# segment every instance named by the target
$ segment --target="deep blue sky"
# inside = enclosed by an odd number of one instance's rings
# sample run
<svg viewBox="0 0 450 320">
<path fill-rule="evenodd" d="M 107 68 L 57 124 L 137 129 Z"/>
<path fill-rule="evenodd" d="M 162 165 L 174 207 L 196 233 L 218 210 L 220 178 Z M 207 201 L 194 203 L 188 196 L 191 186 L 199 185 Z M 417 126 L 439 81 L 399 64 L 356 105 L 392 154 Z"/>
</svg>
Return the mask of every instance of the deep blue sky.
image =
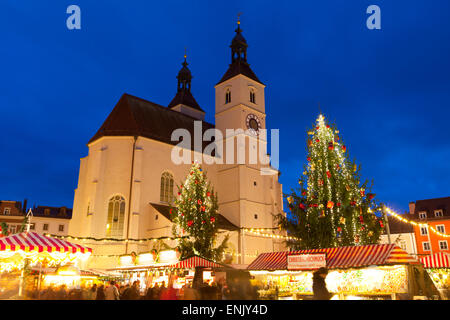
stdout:
<svg viewBox="0 0 450 320">
<path fill-rule="evenodd" d="M 176 93 L 176 75 L 181 65 L 184 47 L 188 46 L 188 58 L 193 75 L 192 92 L 207 114 L 206 121 L 214 122 L 214 86 L 225 72 L 230 61 L 229 44 L 234 34 L 236 14 L 242 10 L 241 25 L 249 45 L 248 58 L 253 70 L 266 85 L 267 128 L 280 128 L 281 181 L 286 191 L 295 186 L 305 160 L 306 133 L 318 115 L 318 101 L 326 116 L 336 123 L 352 157 L 362 164 L 362 177 L 374 180 L 374 191 L 379 199 L 402 211 L 407 210 L 409 201 L 450 195 L 450 1 L 383 1 L 379 0 L 313 1 L 104 1 L 97 0 L 47 1 L 2 0 L 0 6 L 1 45 L 0 50 L 0 117 L 2 128 L 0 143 L 0 199 L 21 200 L 26 197 L 30 203 L 71 207 L 78 177 L 79 159 L 87 154 L 86 144 L 106 118 L 122 94 L 126 92 L 166 106 Z M 80 5 L 82 13 L 82 30 L 71 31 L 66 28 L 66 7 L 71 4 Z M 382 13 L 382 31 L 366 29 L 366 8 L 371 4 L 380 5 Z"/>
</svg>

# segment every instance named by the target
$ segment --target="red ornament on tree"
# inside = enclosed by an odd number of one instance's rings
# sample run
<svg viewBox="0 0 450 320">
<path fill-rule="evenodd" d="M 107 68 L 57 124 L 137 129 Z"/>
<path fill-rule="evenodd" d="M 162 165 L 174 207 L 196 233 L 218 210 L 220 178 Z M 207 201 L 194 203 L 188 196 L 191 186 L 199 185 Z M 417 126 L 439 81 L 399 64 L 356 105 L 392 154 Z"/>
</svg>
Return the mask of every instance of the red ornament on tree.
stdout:
<svg viewBox="0 0 450 320">
<path fill-rule="evenodd" d="M 191 220 L 190 221 L 189 220 L 187 224 L 190 228 L 193 224 L 193 221 Z"/>
<path fill-rule="evenodd" d="M 356 205 L 356 201 L 351 201 L 350 204 L 351 206 L 355 206 Z"/>
<path fill-rule="evenodd" d="M 359 217 L 361 224 L 364 223 L 363 217 L 361 214 Z"/>
<path fill-rule="evenodd" d="M 299 204 L 300 209 L 304 210 L 306 208 L 304 204 L 302 203 Z"/>
<path fill-rule="evenodd" d="M 307 157 L 307 161 L 311 161 L 311 158 L 309 157 Z"/>
<path fill-rule="evenodd" d="M 207 192 L 207 197 L 210 197 L 211 193 L 209 192 Z"/>
<path fill-rule="evenodd" d="M 341 203 L 339 202 L 335 205 L 338 207 L 342 206 L 341 205 Z"/>
<path fill-rule="evenodd" d="M 346 145 L 342 146 L 342 151 L 345 152 L 346 152 L 346 146 L 344 146 Z"/>
<path fill-rule="evenodd" d="M 321 141 L 318 139 L 316 139 L 316 142 L 319 143 Z"/>
<path fill-rule="evenodd" d="M 214 223 L 215 222 L 215 218 L 213 216 L 212 218 L 211 216 L 210 221 Z"/>
<path fill-rule="evenodd" d="M 328 178 L 331 178 L 331 174 L 330 171 L 327 171 L 326 173 Z"/>
<path fill-rule="evenodd" d="M 340 228 L 339 226 L 337 229 L 338 232 L 341 232 L 342 230 L 341 226 Z"/>
<path fill-rule="evenodd" d="M 384 224 L 383 224 L 382 220 L 379 220 L 380 227 L 383 228 L 384 228 Z"/>
<path fill-rule="evenodd" d="M 202 204 L 202 201 L 200 199 L 196 202 L 200 205 Z"/>
</svg>

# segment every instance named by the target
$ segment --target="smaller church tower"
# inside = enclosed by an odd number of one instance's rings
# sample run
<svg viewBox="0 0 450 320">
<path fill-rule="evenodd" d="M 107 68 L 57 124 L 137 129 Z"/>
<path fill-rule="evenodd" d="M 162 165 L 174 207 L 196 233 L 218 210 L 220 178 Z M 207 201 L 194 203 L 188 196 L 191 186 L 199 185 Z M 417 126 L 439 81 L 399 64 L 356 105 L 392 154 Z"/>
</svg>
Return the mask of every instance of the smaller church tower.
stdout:
<svg viewBox="0 0 450 320">
<path fill-rule="evenodd" d="M 168 106 L 171 109 L 182 113 L 192 117 L 198 120 L 204 120 L 205 113 L 198 104 L 193 96 L 191 92 L 191 85 L 192 75 L 190 70 L 189 70 L 187 61 L 186 60 L 187 56 L 185 53 L 184 58 L 184 62 L 182 63 L 182 67 L 178 74 L 177 79 L 178 79 L 177 92 L 176 96 L 173 99 Z"/>
</svg>

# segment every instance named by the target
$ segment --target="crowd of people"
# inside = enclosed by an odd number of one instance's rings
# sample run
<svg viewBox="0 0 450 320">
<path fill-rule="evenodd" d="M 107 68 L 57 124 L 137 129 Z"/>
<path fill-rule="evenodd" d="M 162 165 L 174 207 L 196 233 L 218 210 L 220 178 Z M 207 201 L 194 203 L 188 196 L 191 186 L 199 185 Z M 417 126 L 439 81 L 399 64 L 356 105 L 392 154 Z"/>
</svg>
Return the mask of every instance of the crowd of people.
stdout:
<svg viewBox="0 0 450 320">
<path fill-rule="evenodd" d="M 145 292 L 141 292 L 139 279 L 131 284 L 120 285 L 114 281 L 110 281 L 107 285 L 100 284 L 100 285 L 95 284 L 90 287 L 82 286 L 78 288 L 68 289 L 66 285 L 62 285 L 55 287 L 51 285 L 40 292 L 31 292 L 31 298 L 45 300 L 254 300 L 258 299 L 257 287 L 251 285 L 249 281 L 241 281 L 237 279 L 228 282 L 223 279 L 219 281 L 210 284 L 206 283 L 194 289 L 192 284 L 187 284 L 181 288 L 177 289 L 170 283 L 167 287 L 165 282 L 149 287 Z"/>
</svg>

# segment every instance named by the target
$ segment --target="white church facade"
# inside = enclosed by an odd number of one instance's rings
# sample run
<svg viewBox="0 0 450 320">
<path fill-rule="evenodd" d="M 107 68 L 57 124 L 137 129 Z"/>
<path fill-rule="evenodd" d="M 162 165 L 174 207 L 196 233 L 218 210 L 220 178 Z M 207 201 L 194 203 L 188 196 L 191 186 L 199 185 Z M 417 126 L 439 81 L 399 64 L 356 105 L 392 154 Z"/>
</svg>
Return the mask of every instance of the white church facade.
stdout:
<svg viewBox="0 0 450 320">
<path fill-rule="evenodd" d="M 247 62 L 247 45 L 239 25 L 231 45 L 232 62 L 223 77 L 215 86 L 215 125 L 204 121 L 205 113 L 191 94 L 191 73 L 187 66 L 186 57 L 178 76 L 177 94 L 167 107 L 156 104 L 125 93 L 100 128 L 88 143 L 89 154 L 80 160 L 79 177 L 74 199 L 73 213 L 68 232 L 71 236 L 97 239 L 110 238 L 130 241 L 98 241 L 86 239 L 82 244 L 93 248 L 90 268 L 113 268 L 119 259 L 112 257 L 125 254 L 149 252 L 155 242 L 132 240 L 172 236 L 172 224 L 170 220 L 169 208 L 177 192 L 177 187 L 189 173 L 190 163 L 177 164 L 172 161 L 172 150 L 181 141 L 171 141 L 172 133 L 177 129 L 186 129 L 194 138 L 195 122 L 201 121 L 202 130 L 217 129 L 225 134 L 226 129 L 250 129 L 253 134 L 243 132 L 224 138 L 224 146 L 231 138 L 234 143 L 234 161 L 238 155 L 239 147 L 245 147 L 245 162 L 202 164 L 208 179 L 218 194 L 220 218 L 218 222 L 220 236 L 230 235 L 228 254 L 233 257 L 232 264 L 243 265 L 249 264 L 258 253 L 285 250 L 284 240 L 259 236 L 246 231 L 245 228 L 269 228 L 268 233 L 281 234 L 277 227 L 276 215 L 283 214 L 282 185 L 278 182 L 279 172 L 268 164 L 249 162 L 249 149 L 256 146 L 251 143 L 264 138 L 257 133 L 266 128 L 265 86 L 257 77 Z M 188 151 L 194 158 L 202 156 L 203 148 L 211 142 L 204 142 L 201 149 L 195 148 L 193 141 Z M 225 159 L 228 149 L 222 153 L 204 157 Z M 176 240 L 164 240 L 170 246 L 176 246 Z M 269 174 L 260 174 L 264 168 Z"/>
</svg>

